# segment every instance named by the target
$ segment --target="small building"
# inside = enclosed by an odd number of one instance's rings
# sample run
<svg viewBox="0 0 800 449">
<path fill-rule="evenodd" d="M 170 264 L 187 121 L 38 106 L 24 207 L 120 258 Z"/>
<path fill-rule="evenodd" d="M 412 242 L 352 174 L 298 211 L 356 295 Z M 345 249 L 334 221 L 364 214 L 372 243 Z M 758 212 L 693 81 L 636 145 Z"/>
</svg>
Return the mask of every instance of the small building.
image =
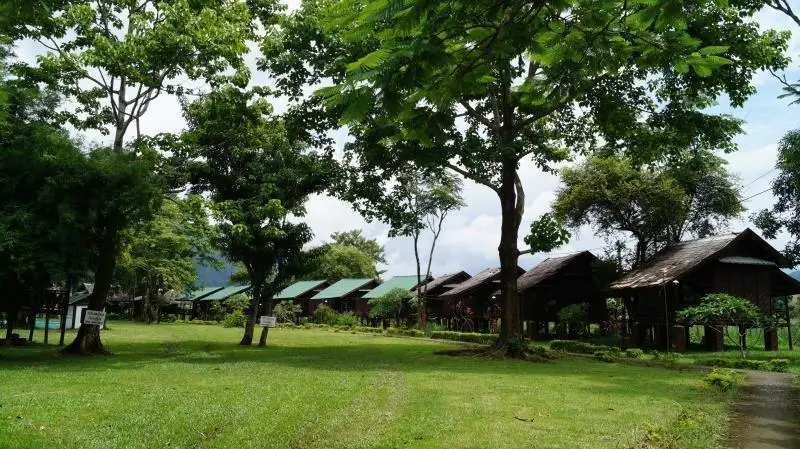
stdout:
<svg viewBox="0 0 800 449">
<path fill-rule="evenodd" d="M 495 292 L 499 289 L 501 268 L 487 268 L 439 296 L 446 301 L 448 328 L 461 331 L 491 331 L 500 314 L 500 307 Z M 521 275 L 526 271 L 517 266 L 517 276 Z"/>
<path fill-rule="evenodd" d="M 800 294 L 800 283 L 779 268 L 786 262 L 782 254 L 749 228 L 742 232 L 677 243 L 669 246 L 655 255 L 648 263 L 626 274 L 609 286 L 610 293 L 623 299 L 629 316 L 630 345 L 634 346 L 649 345 L 658 348 L 684 350 L 688 341 L 688 325 L 676 321 L 676 312 L 686 307 L 698 305 L 703 296 L 710 293 L 726 293 L 746 298 L 758 307 L 764 314 L 774 315 L 773 298 Z M 706 329 L 705 342 L 709 349 L 721 350 L 724 342 L 718 332 Z M 765 350 L 777 349 L 777 328 L 765 329 Z"/>
<path fill-rule="evenodd" d="M 346 278 L 338 281 L 329 286 L 310 298 L 309 303 L 309 309 L 313 311 L 321 304 L 325 303 L 335 310 L 340 313 L 350 311 L 363 318 L 368 317 L 368 304 L 361 298 L 368 292 L 373 289 L 379 284 L 375 279 L 363 278 Z"/>
<path fill-rule="evenodd" d="M 534 339 L 542 330 L 547 334 L 549 327 L 549 323 L 558 321 L 557 313 L 565 307 L 575 304 L 587 304 L 588 319 L 589 323 L 598 323 L 607 320 L 605 297 L 602 290 L 605 285 L 598 272 L 599 259 L 588 250 L 558 257 L 549 257 L 526 272 L 518 278 L 517 286 L 520 299 L 520 320 L 526 323 L 529 336 Z M 576 329 L 570 329 L 571 334 Z M 611 279 L 605 279 L 606 283 Z"/>
<path fill-rule="evenodd" d="M 198 305 L 194 313 L 196 317 L 199 314 L 204 320 L 209 318 L 211 304 L 215 302 L 222 302 L 235 295 L 248 292 L 252 287 L 248 284 L 243 285 L 238 285 L 221 288 L 211 287 L 207 289 L 217 289 L 209 293 L 199 294 L 195 296 Z"/>
<path fill-rule="evenodd" d="M 94 283 L 81 283 L 70 296 L 66 313 L 66 329 L 77 329 L 80 327 L 88 307 L 90 297 L 94 289 Z"/>
<path fill-rule="evenodd" d="M 430 320 L 445 325 L 447 324 L 447 320 L 452 317 L 452 310 L 448 307 L 448 300 L 442 297 L 443 294 L 457 287 L 457 286 L 471 278 L 471 275 L 464 271 L 446 274 L 437 277 L 420 287 L 426 298 L 427 315 Z"/>
<path fill-rule="evenodd" d="M 275 302 L 290 300 L 302 307 L 301 316 L 310 316 L 314 311 L 316 304 L 312 309 L 310 299 L 332 284 L 326 280 L 308 280 L 297 282 L 287 287 L 276 294 L 273 298 Z"/>
</svg>

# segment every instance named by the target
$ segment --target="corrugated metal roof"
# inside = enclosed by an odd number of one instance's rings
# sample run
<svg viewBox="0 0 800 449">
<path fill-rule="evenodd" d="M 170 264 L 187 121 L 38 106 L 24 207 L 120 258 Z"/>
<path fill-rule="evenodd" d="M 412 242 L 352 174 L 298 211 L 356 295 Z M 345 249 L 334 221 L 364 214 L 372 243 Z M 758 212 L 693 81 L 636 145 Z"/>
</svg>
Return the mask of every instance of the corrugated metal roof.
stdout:
<svg viewBox="0 0 800 449">
<path fill-rule="evenodd" d="M 350 278 L 340 280 L 320 292 L 310 299 L 330 299 L 343 297 L 356 290 L 367 285 L 374 280 L 366 278 Z"/>
<path fill-rule="evenodd" d="M 574 260 L 587 254 L 594 258 L 595 256 L 588 251 L 585 251 L 558 257 L 551 257 L 546 259 L 523 274 L 519 277 L 517 282 L 518 292 L 522 292 L 533 287 L 551 276 L 552 276 L 568 265 Z"/>
<path fill-rule="evenodd" d="M 715 256 L 735 242 L 746 238 L 759 245 L 777 260 L 781 259 L 780 253 L 749 228 L 740 233 L 735 233 L 682 242 L 671 245 L 655 255 L 653 259 L 643 266 L 630 272 L 611 284 L 609 288 L 613 290 L 620 290 L 660 286 L 679 278 L 707 260 Z"/>
<path fill-rule="evenodd" d="M 307 281 L 300 281 L 282 290 L 275 295 L 273 299 L 293 299 L 327 282 L 326 280 L 311 280 Z"/>
<path fill-rule="evenodd" d="M 209 287 L 203 288 L 189 292 L 186 297 L 186 300 L 193 301 L 202 299 L 211 294 L 218 291 L 224 288 L 221 286 L 214 287 Z"/>
<path fill-rule="evenodd" d="M 362 297 L 367 299 L 378 298 L 384 295 L 391 290 L 395 288 L 401 288 L 410 292 L 412 290 L 417 286 L 417 275 L 411 275 L 407 276 L 396 276 L 389 279 L 368 292 Z"/>
<path fill-rule="evenodd" d="M 201 299 L 203 301 L 219 301 L 224 300 L 236 294 L 242 293 L 247 291 L 252 287 L 249 285 L 239 285 L 237 286 L 232 286 L 226 287 L 215 292 Z"/>
</svg>

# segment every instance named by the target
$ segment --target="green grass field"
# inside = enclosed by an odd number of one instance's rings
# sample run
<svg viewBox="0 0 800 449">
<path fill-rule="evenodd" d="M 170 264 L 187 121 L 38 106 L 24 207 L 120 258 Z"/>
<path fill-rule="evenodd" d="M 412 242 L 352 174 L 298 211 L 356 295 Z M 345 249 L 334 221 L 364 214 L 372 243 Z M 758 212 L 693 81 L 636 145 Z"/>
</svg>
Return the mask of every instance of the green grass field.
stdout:
<svg viewBox="0 0 800 449">
<path fill-rule="evenodd" d="M 0 448 L 398 448 L 402 447 L 499 448 L 596 448 L 645 447 L 712 448 L 724 432 L 729 397 L 706 389 L 698 372 L 684 372 L 575 359 L 543 363 L 434 355 L 434 351 L 457 345 L 412 339 L 310 330 L 275 329 L 270 333 L 268 348 L 237 347 L 241 329 L 179 324 L 141 325 L 114 322 L 103 337 L 113 356 L 79 358 L 57 355 L 55 346 L 0 349 Z"/>
</svg>

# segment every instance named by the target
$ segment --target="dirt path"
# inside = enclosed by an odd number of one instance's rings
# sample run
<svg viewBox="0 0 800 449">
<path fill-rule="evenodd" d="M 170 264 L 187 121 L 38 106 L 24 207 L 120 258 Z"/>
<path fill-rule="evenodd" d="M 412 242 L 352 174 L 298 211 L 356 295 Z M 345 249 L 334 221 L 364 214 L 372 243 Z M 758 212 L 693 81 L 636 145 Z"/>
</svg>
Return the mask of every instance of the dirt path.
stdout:
<svg viewBox="0 0 800 449">
<path fill-rule="evenodd" d="M 786 374 L 752 371 L 747 373 L 747 382 L 739 390 L 733 404 L 733 411 L 730 428 L 729 448 L 744 449 L 800 449 L 800 391 L 793 384 L 795 376 Z"/>
</svg>

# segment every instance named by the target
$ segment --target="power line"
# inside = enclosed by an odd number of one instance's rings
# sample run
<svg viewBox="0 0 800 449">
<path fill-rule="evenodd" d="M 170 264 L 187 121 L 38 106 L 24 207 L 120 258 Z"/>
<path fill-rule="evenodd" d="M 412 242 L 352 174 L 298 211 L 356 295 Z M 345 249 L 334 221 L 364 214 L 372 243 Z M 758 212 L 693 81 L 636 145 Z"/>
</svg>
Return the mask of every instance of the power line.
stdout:
<svg viewBox="0 0 800 449">
<path fill-rule="evenodd" d="M 742 202 L 745 202 L 762 194 L 768 192 L 772 190 L 772 188 L 771 187 L 748 197 L 742 200 Z"/>
<path fill-rule="evenodd" d="M 773 167 L 773 168 L 762 174 L 747 184 L 743 186 L 743 189 L 745 189 L 759 180 L 778 169 L 776 168 L 778 167 Z"/>
</svg>

